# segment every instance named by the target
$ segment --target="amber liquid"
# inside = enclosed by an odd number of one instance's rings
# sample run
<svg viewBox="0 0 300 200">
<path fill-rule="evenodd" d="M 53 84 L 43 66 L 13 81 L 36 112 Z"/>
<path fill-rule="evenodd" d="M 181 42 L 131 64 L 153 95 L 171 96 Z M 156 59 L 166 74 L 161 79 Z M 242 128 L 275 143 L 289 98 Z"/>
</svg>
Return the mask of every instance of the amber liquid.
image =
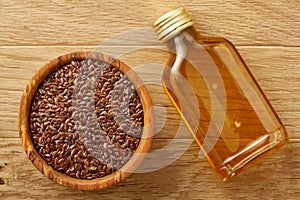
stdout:
<svg viewBox="0 0 300 200">
<path fill-rule="evenodd" d="M 238 53 L 232 44 L 224 39 L 220 38 L 206 38 L 194 39 L 184 37 L 182 41 L 184 43 L 185 53 L 181 61 L 177 57 L 176 52 L 179 49 L 178 44 L 174 53 L 170 59 L 169 68 L 165 69 L 163 76 L 163 84 L 166 92 L 175 106 L 216 172 L 224 181 L 240 173 L 251 166 L 266 155 L 274 151 L 287 142 L 288 138 L 285 129 L 265 96 Z M 181 66 L 176 71 L 172 71 L 176 64 Z"/>
</svg>

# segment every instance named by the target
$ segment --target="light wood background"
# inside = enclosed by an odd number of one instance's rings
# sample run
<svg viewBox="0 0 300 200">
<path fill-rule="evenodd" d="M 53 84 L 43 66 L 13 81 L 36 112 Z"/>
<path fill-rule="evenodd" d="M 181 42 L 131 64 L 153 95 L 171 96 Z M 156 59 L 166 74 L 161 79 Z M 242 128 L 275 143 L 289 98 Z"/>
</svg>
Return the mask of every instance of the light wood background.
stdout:
<svg viewBox="0 0 300 200">
<path fill-rule="evenodd" d="M 118 1 L 111 0 L 83 1 L 72 0 L 30 1 L 20 0 L 10 1 L 0 0 L 0 176 L 0 199 L 152 199 L 300 199 L 300 193 L 300 73 L 300 0 L 294 0 L 215 0 L 205 1 L 167 0 L 135 1 L 124 0 Z M 134 68 L 142 78 L 152 80 L 161 76 L 161 70 L 155 70 L 150 67 L 136 67 L 151 62 L 164 64 L 167 60 L 168 55 L 166 51 L 156 50 L 163 47 L 157 42 L 153 32 L 143 34 L 133 30 L 140 28 L 149 28 L 152 22 L 162 14 L 180 5 L 186 8 L 196 23 L 196 29 L 203 34 L 224 37 L 232 41 L 237 47 L 285 125 L 290 137 L 290 143 L 243 174 L 226 183 L 221 182 L 210 168 L 206 160 L 198 157 L 199 149 L 195 143 L 177 160 L 171 165 L 157 171 L 140 174 L 133 174 L 124 181 L 108 189 L 92 192 L 76 191 L 56 184 L 37 171 L 27 158 L 19 141 L 17 125 L 18 110 L 21 94 L 28 81 L 39 68 L 52 59 L 60 55 L 74 51 L 93 50 L 98 46 L 113 54 L 137 47 L 141 49 L 121 56 L 122 60 Z M 149 87 L 154 103 L 165 109 L 157 109 L 156 124 L 161 131 L 154 138 L 152 150 L 163 148 L 174 136 L 173 126 L 179 122 L 180 118 L 160 86 L 152 84 Z M 131 40 L 115 35 L 126 31 L 132 31 L 138 35 Z M 112 39 L 103 44 L 108 38 Z M 168 119 L 164 120 L 165 113 Z"/>
</svg>

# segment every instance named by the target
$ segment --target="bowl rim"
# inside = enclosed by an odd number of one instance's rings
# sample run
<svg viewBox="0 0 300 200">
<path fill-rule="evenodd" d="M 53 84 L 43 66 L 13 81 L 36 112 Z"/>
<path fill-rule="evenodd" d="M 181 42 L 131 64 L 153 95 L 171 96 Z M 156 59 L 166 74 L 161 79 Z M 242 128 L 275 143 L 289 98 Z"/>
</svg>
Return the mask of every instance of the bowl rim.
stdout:
<svg viewBox="0 0 300 200">
<path fill-rule="evenodd" d="M 96 52 L 84 51 L 86 52 L 73 52 L 58 57 L 52 60 L 37 71 L 27 85 L 21 98 L 19 110 L 19 121 L 18 125 L 21 142 L 27 156 L 36 168 L 47 177 L 57 183 L 74 189 L 83 190 L 95 190 L 109 187 L 123 180 L 131 174 L 140 164 L 149 150 L 153 139 L 154 123 L 154 116 L 151 97 L 146 87 L 138 75 L 127 65 L 119 60 L 107 55 Z M 119 169 L 112 173 L 103 177 L 89 180 L 85 179 L 79 179 L 71 177 L 55 169 L 46 162 L 37 151 L 34 146 L 30 133 L 29 118 L 31 103 L 33 97 L 37 89 L 44 79 L 56 69 L 65 65 L 74 60 L 84 60 L 87 58 L 103 61 L 117 68 L 128 77 L 131 82 L 135 87 L 141 101 L 144 113 L 144 124 L 142 136 L 139 145 L 135 152 L 125 165 L 124 165 Z"/>
</svg>

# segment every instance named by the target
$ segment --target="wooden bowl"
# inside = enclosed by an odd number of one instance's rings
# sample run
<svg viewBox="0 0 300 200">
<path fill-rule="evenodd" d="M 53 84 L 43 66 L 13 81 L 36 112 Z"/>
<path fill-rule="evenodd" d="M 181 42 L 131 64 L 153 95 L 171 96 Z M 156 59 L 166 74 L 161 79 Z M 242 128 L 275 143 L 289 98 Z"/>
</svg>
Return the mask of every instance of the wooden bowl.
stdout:
<svg viewBox="0 0 300 200">
<path fill-rule="evenodd" d="M 100 54 L 95 52 L 75 52 L 58 57 L 42 67 L 33 77 L 29 82 L 24 92 L 20 103 L 19 114 L 19 131 L 21 142 L 26 153 L 30 160 L 37 169 L 47 177 L 59 184 L 67 186 L 74 189 L 85 190 L 95 190 L 105 188 L 113 185 L 129 176 L 139 165 L 143 160 L 145 155 L 149 150 L 152 140 L 154 125 L 154 117 L 151 98 L 148 91 L 139 77 L 132 71 L 130 67 L 120 61 L 109 56 Z M 65 65 L 69 63 L 73 60 L 81 61 L 87 58 L 103 61 L 117 68 L 126 75 L 135 87 L 142 103 L 144 114 L 144 126 L 142 136 L 139 145 L 135 152 L 125 165 L 113 173 L 100 178 L 88 180 L 73 178 L 63 173 L 56 170 L 45 161 L 37 151 L 34 146 L 30 132 L 29 123 L 29 118 L 31 103 L 33 97 L 38 87 L 43 80 L 57 68 Z"/>
</svg>

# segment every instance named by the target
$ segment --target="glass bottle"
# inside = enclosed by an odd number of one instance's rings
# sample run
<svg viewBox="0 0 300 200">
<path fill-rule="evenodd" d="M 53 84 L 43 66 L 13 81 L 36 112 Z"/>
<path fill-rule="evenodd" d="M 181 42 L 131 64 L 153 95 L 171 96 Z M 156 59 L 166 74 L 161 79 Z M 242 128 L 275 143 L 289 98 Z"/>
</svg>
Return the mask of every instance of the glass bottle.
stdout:
<svg viewBox="0 0 300 200">
<path fill-rule="evenodd" d="M 160 41 L 167 45 L 171 55 L 168 64 L 163 73 L 162 81 L 164 89 L 207 158 L 212 167 L 223 181 L 235 176 L 250 167 L 262 158 L 278 149 L 289 140 L 285 129 L 271 105 L 233 44 L 224 38 L 203 36 L 195 30 L 193 22 L 186 12 L 184 8 L 180 7 L 163 15 L 153 25 Z"/>
</svg>

